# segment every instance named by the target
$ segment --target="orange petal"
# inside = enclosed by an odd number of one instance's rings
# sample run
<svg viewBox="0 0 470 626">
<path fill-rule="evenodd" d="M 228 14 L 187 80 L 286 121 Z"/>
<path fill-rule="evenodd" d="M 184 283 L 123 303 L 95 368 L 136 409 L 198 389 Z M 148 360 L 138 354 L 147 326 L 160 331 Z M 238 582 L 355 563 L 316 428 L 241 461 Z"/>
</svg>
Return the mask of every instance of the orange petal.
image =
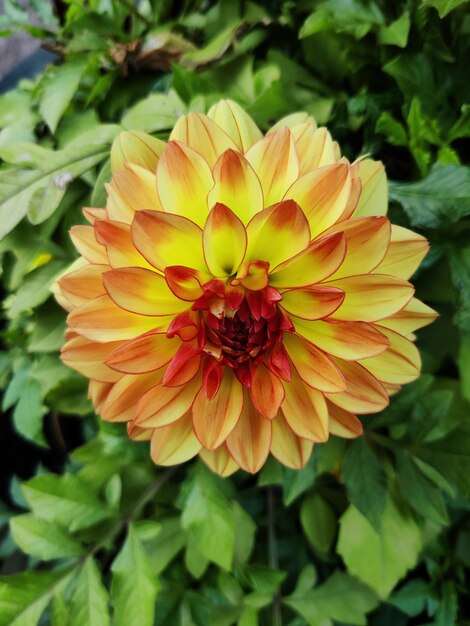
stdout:
<svg viewBox="0 0 470 626">
<path fill-rule="evenodd" d="M 208 399 L 203 389 L 200 390 L 192 407 L 194 429 L 197 437 L 204 448 L 212 450 L 220 446 L 232 431 L 237 423 L 243 406 L 243 391 L 240 383 L 229 368 L 225 368 L 224 376 L 218 392 L 212 399 Z"/>
<path fill-rule="evenodd" d="M 120 134 L 114 141 L 111 150 L 111 165 L 113 172 L 123 168 L 127 162 L 135 164 L 148 170 L 154 173 L 160 156 L 165 146 L 164 142 L 145 133 L 137 131 L 127 131 Z"/>
<path fill-rule="evenodd" d="M 82 210 L 84 216 L 92 226 L 96 220 L 106 220 L 107 216 L 106 209 L 101 208 L 89 207 L 84 207 Z"/>
<path fill-rule="evenodd" d="M 227 477 L 231 475 L 240 468 L 239 467 L 230 454 L 225 444 L 222 444 L 220 447 L 212 451 L 201 449 L 199 455 L 200 457 L 212 471 L 223 477 Z"/>
<path fill-rule="evenodd" d="M 354 415 L 344 410 L 328 401 L 327 403 L 329 414 L 329 430 L 331 434 L 345 438 L 354 438 L 363 434 L 363 426 L 359 419 Z"/>
<path fill-rule="evenodd" d="M 337 271 L 332 275 L 331 279 L 368 273 L 378 266 L 386 254 L 390 239 L 391 228 L 389 220 L 385 217 L 369 217 L 365 218 L 353 219 L 336 224 L 328 230 L 328 234 L 335 232 L 342 232 L 346 239 L 347 249 L 345 259 Z M 383 271 L 384 274 L 393 274 L 394 272 Z"/>
<path fill-rule="evenodd" d="M 207 116 L 199 113 L 192 112 L 188 114 L 180 117 L 176 123 L 170 135 L 170 141 L 179 141 L 189 146 L 203 156 L 206 162 L 213 167 L 218 158 L 225 150 L 237 148 L 236 144 L 226 132 L 211 119 Z"/>
<path fill-rule="evenodd" d="M 113 268 L 117 268 L 133 266 L 153 269 L 151 265 L 146 260 L 135 247 L 131 237 L 130 226 L 122 222 L 109 221 L 97 221 L 94 223 L 95 235 L 97 241 L 105 246 L 109 263 Z"/>
<path fill-rule="evenodd" d="M 315 241 L 307 248 L 292 258 L 279 265 L 270 275 L 270 284 L 277 288 L 293 288 L 310 286 L 322 281 L 335 272 L 343 261 L 346 251 L 346 243 L 343 235 L 339 233 L 324 237 Z"/>
<path fill-rule="evenodd" d="M 176 141 L 169 141 L 160 159 L 157 169 L 157 191 L 165 212 L 166 211 L 184 216 L 201 226 L 205 223 L 208 213 L 207 196 L 213 185 L 213 178 L 207 161 L 197 152 L 186 145 Z"/>
<path fill-rule="evenodd" d="M 101 416 L 104 421 L 123 422 L 132 420 L 135 416 L 138 401 L 148 390 L 156 385 L 161 378 L 161 372 L 154 372 L 150 373 L 137 375 L 126 374 L 116 383 L 113 386 L 106 398 L 101 408 Z"/>
<path fill-rule="evenodd" d="M 345 383 L 343 378 L 334 363 L 325 353 L 318 349 L 308 341 L 301 337 L 290 333 L 284 333 L 283 341 L 288 354 L 301 378 L 308 385 L 323 392 L 333 392 L 340 391 L 345 389 Z"/>
<path fill-rule="evenodd" d="M 153 433 L 153 429 L 147 429 L 138 427 L 134 422 L 127 422 L 127 430 L 129 438 L 135 441 L 150 441 Z"/>
<path fill-rule="evenodd" d="M 252 379 L 252 385 L 250 391 L 251 399 L 255 407 L 264 418 L 273 419 L 276 415 L 285 395 L 284 387 L 278 377 L 269 370 L 261 363 L 257 368 Z"/>
<path fill-rule="evenodd" d="M 205 261 L 210 272 L 216 277 L 230 276 L 236 273 L 245 255 L 247 240 L 245 227 L 238 217 L 227 207 L 223 204 L 217 203 L 212 209 L 209 214 L 203 230 L 203 245 Z"/>
<path fill-rule="evenodd" d="M 62 276 L 59 280 L 60 287 L 63 293 L 73 305 L 78 306 L 106 293 L 103 284 L 102 276 L 103 272 L 109 270 L 109 266 L 105 265 L 92 265 L 90 264 Z"/>
<path fill-rule="evenodd" d="M 183 343 L 178 350 L 166 369 L 163 379 L 162 384 L 169 387 L 175 387 L 186 384 L 194 378 L 199 371 L 201 363 L 201 351 L 195 343 Z"/>
<path fill-rule="evenodd" d="M 285 388 L 286 392 L 284 401 L 282 404 L 282 411 L 288 424 L 295 434 L 301 437 L 317 442 L 323 442 L 327 440 L 329 435 L 328 426 L 328 412 L 325 399 L 323 394 L 307 385 L 305 385 L 298 375 L 294 374 L 291 382 L 285 384 Z"/>
<path fill-rule="evenodd" d="M 165 269 L 165 278 L 169 288 L 176 297 L 187 302 L 193 302 L 203 295 L 201 284 L 207 282 L 208 278 L 203 275 L 198 271 L 191 268 L 180 266 L 170 266 Z"/>
<path fill-rule="evenodd" d="M 245 225 L 257 213 L 263 209 L 263 194 L 260 181 L 249 163 L 242 154 L 233 150 L 226 150 L 218 160 L 212 173 L 214 178 L 214 186 L 208 195 L 208 204 L 210 208 L 217 202 L 229 206 Z"/>
<path fill-rule="evenodd" d="M 215 121 L 217 125 L 225 131 L 232 139 L 240 150 L 244 152 L 257 141 L 262 138 L 262 134 L 250 116 L 246 113 L 242 107 L 232 100 L 221 100 L 212 106 L 208 113 L 208 117 Z"/>
<path fill-rule="evenodd" d="M 81 255 L 91 263 L 93 264 L 106 265 L 108 264 L 108 259 L 105 247 L 99 243 L 96 239 L 94 230 L 92 226 L 82 225 L 75 225 L 70 230 L 70 236 L 75 247 Z"/>
<path fill-rule="evenodd" d="M 341 289 L 345 292 L 345 299 L 341 306 L 331 315 L 331 319 L 343 321 L 359 321 L 370 322 L 380 320 L 394 314 L 406 305 L 412 297 L 414 290 L 411 284 L 401 279 L 386 275 L 374 274 L 361 275 L 343 278 L 326 283 Z"/>
<path fill-rule="evenodd" d="M 287 190 L 297 178 L 299 173 L 299 163 L 294 140 L 288 128 L 284 127 L 279 130 L 269 134 L 257 142 L 247 151 L 245 156 L 253 167 L 259 178 L 263 189 L 265 206 L 268 206 L 282 200 Z"/>
<path fill-rule="evenodd" d="M 106 208 L 109 219 L 128 224 L 130 224 L 136 212 L 142 210 L 162 210 L 161 202 L 157 194 L 155 174 L 150 172 L 142 167 L 128 163 L 124 168 L 114 173 L 111 183 L 106 185 L 106 190 L 108 195 Z"/>
<path fill-rule="evenodd" d="M 136 414 L 136 423 L 143 428 L 159 428 L 169 424 L 177 420 L 189 411 L 201 386 L 201 376 L 196 376 L 190 381 L 182 386 L 174 387 L 168 387 L 160 384 L 147 391 L 138 402 Z"/>
<path fill-rule="evenodd" d="M 155 316 L 174 314 L 179 313 L 188 307 L 187 303 L 180 300 L 170 290 L 164 277 L 150 270 L 136 267 L 127 267 L 109 271 L 103 274 L 104 285 L 108 294 L 118 306 L 130 312 L 142 315 Z"/>
<path fill-rule="evenodd" d="M 159 369 L 168 363 L 172 359 L 180 344 L 180 340 L 170 340 L 164 333 L 157 333 L 151 331 L 141 336 L 126 342 L 118 347 L 110 354 L 106 360 L 106 364 L 114 370 L 124 373 L 131 374 L 137 374 L 149 372 Z"/>
<path fill-rule="evenodd" d="M 429 250 L 429 245 L 426 239 L 420 235 L 402 227 L 393 225 L 392 228 L 390 244 L 383 260 L 375 271 L 384 274 L 390 274 L 405 279 L 410 278 L 414 273 Z"/>
<path fill-rule="evenodd" d="M 384 351 L 389 344 L 388 339 L 380 332 L 370 324 L 359 322 L 306 321 L 300 319 L 292 318 L 297 332 L 326 353 L 348 360 L 356 360 L 377 355 Z"/>
<path fill-rule="evenodd" d="M 112 383 L 106 383 L 94 380 L 90 380 L 88 387 L 88 397 L 92 402 L 96 412 L 100 414 L 103 403 L 106 399 L 113 385 Z"/>
<path fill-rule="evenodd" d="M 336 311 L 343 301 L 345 296 L 344 292 L 339 288 L 321 285 L 309 288 L 288 290 L 282 293 L 282 300 L 280 304 L 284 310 L 300 318 L 308 320 L 316 320 L 326 317 Z"/>
<path fill-rule="evenodd" d="M 314 238 L 334 224 L 342 214 L 347 204 L 351 191 L 351 177 L 350 166 L 347 161 L 341 161 L 332 165 L 310 171 L 295 181 L 285 194 L 284 198 L 291 198 L 300 205 L 309 222 L 312 236 Z"/>
<path fill-rule="evenodd" d="M 305 466 L 311 455 L 313 448 L 313 442 L 299 437 L 290 428 L 281 411 L 272 422 L 272 431 L 271 452 L 276 459 L 284 465 L 292 469 L 301 469 Z"/>
<path fill-rule="evenodd" d="M 380 331 L 387 337 L 390 343 L 389 347 L 381 354 L 372 358 L 361 361 L 360 363 L 380 381 L 392 384 L 403 384 L 411 382 L 416 379 L 419 375 L 421 367 L 421 361 L 419 351 L 413 343 L 398 333 L 380 326 Z"/>
<path fill-rule="evenodd" d="M 193 222 L 181 216 L 162 212 L 150 211 L 141 211 L 136 214 L 131 227 L 132 238 L 135 246 L 147 260 L 153 266 L 162 271 L 168 266 L 177 265 L 185 265 L 197 269 L 206 270 L 202 248 L 202 230 Z"/>
<path fill-rule="evenodd" d="M 382 163 L 371 159 L 364 159 L 359 162 L 359 175 L 362 185 L 362 189 L 358 204 L 354 213 L 354 217 L 379 216 L 386 215 L 388 206 L 388 191 L 387 180 L 384 167 Z"/>
<path fill-rule="evenodd" d="M 256 261 L 260 260 L 269 262 L 272 268 L 293 257 L 306 248 L 310 242 L 310 231 L 307 220 L 299 206 L 291 200 L 286 200 L 269 207 L 258 213 L 253 218 L 247 226 L 248 244 L 246 261 Z"/>
<path fill-rule="evenodd" d="M 403 335 L 407 335 L 433 322 L 439 314 L 416 298 L 412 298 L 410 302 L 402 309 L 389 318 L 380 321 L 378 326 L 388 328 L 397 332 Z"/>
<path fill-rule="evenodd" d="M 166 330 L 173 317 L 147 317 L 128 312 L 118 306 L 106 295 L 98 297 L 74 310 L 68 317 L 68 325 L 81 335 L 98 342 L 107 342 L 131 339 L 151 330 Z"/>
<path fill-rule="evenodd" d="M 110 369 L 104 362 L 109 355 L 119 344 L 118 342 L 104 343 L 97 343 L 83 337 L 77 336 L 68 341 L 62 348 L 61 353 L 61 358 L 64 363 L 73 369 L 85 376 L 101 382 L 115 382 L 120 378 L 120 374 Z"/>
<path fill-rule="evenodd" d="M 190 414 L 188 414 L 174 423 L 153 431 L 151 442 L 151 458 L 156 464 L 166 466 L 179 464 L 184 462 L 197 455 L 201 448 L 201 445 L 194 434 Z"/>
<path fill-rule="evenodd" d="M 356 362 L 350 362 L 339 359 L 335 359 L 336 363 L 340 369 L 346 381 L 347 387 L 345 391 L 332 394 L 326 394 L 327 398 L 334 404 L 347 411 L 360 414 L 373 413 L 383 410 L 388 405 L 389 401 L 388 394 L 380 382 L 361 365 Z"/>
<path fill-rule="evenodd" d="M 243 404 L 243 409 L 237 424 L 227 439 L 227 446 L 230 453 L 238 465 L 247 472 L 256 473 L 262 466 L 265 462 L 269 452 L 271 441 L 271 421 L 261 416 L 256 410 L 249 398 L 246 392 Z"/>
</svg>

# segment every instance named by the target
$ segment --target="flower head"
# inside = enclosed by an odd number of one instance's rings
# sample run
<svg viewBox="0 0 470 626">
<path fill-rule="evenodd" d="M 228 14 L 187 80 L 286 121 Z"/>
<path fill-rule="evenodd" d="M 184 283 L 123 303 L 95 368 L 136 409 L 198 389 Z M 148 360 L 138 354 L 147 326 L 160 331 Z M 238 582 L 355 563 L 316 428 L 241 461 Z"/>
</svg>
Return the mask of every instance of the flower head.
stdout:
<svg viewBox="0 0 470 626">
<path fill-rule="evenodd" d="M 129 436 L 138 440 L 151 440 L 151 455 L 156 464 L 178 464 L 198 454 L 217 472 L 226 476 L 240 467 L 253 473 L 260 469 L 270 452 L 287 467 L 300 468 L 307 462 L 315 442 L 326 442 L 330 433 L 351 438 L 363 433 L 357 414 L 376 413 L 387 405 L 390 395 L 419 375 L 421 358 L 413 342 L 413 331 L 433 320 L 435 312 L 414 298 L 409 280 L 429 248 L 425 238 L 404 228 L 391 225 L 387 217 L 387 184 L 382 164 L 366 158 L 349 164 L 325 128 L 318 128 L 307 114 L 294 114 L 282 120 L 263 136 L 251 118 L 233 101 L 220 101 L 205 115 L 193 113 L 180 118 L 166 143 L 139 132 L 125 133 L 117 139 L 110 154 L 113 173 L 105 209 L 83 209 L 91 225 L 72 227 L 71 236 L 82 257 L 58 283 L 57 298 L 68 311 L 68 340 L 62 351 L 63 361 L 90 379 L 89 395 L 104 420 L 128 423 Z"/>
</svg>

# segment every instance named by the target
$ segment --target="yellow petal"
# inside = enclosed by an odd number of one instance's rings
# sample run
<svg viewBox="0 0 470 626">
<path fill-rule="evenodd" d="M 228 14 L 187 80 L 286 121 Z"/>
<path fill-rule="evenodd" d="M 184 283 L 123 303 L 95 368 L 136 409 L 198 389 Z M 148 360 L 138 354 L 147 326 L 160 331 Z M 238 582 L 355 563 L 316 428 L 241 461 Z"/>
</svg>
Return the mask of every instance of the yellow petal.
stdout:
<svg viewBox="0 0 470 626">
<path fill-rule="evenodd" d="M 244 258 L 247 244 L 247 234 L 244 225 L 236 215 L 224 204 L 216 203 L 209 214 L 203 230 L 203 243 L 204 255 L 208 269 L 216 277 L 230 276 L 238 271 L 240 265 Z"/>
<path fill-rule="evenodd" d="M 369 359 L 365 359 L 360 363 L 379 380 L 383 382 L 394 384 L 403 384 L 411 382 L 416 379 L 419 375 L 421 367 L 421 361 L 419 352 L 413 343 L 395 331 L 380 327 L 380 331 L 388 338 L 390 345 L 382 354 Z"/>
<path fill-rule="evenodd" d="M 154 462 L 159 465 L 166 466 L 174 465 L 182 463 L 197 455 L 201 448 L 201 445 L 194 434 L 190 414 L 188 414 L 174 423 L 164 427 L 153 430 L 151 442 L 151 457 Z"/>
<path fill-rule="evenodd" d="M 121 133 L 114 141 L 111 150 L 111 166 L 113 172 L 123 168 L 127 162 L 135 164 L 148 170 L 154 173 L 159 159 L 166 143 L 145 133 L 137 131 L 127 131 Z"/>
<path fill-rule="evenodd" d="M 199 113 L 192 112 L 179 118 L 170 135 L 170 141 L 177 141 L 183 143 L 197 151 L 212 168 L 220 156 L 225 150 L 238 148 L 229 135 L 211 119 L 207 116 Z"/>
<path fill-rule="evenodd" d="M 142 396 L 138 402 L 135 420 L 138 425 L 144 428 L 159 428 L 174 422 L 189 411 L 201 386 L 201 376 L 196 376 L 191 380 L 183 385 L 175 387 L 169 387 L 159 384 L 148 391 Z"/>
<path fill-rule="evenodd" d="M 68 341 L 63 347 L 61 351 L 61 358 L 64 363 L 70 367 L 83 375 L 101 382 L 116 382 L 122 376 L 103 363 L 109 355 L 119 344 L 118 342 L 102 343 L 98 343 L 90 340 L 83 337 L 77 336 Z"/>
<path fill-rule="evenodd" d="M 108 259 L 105 247 L 96 240 L 95 232 L 93 226 L 83 225 L 72 226 L 70 230 L 70 236 L 74 245 L 80 254 L 90 263 L 94 264 L 107 265 L 108 263 Z"/>
<path fill-rule="evenodd" d="M 331 434 L 345 438 L 354 438 L 363 434 L 363 426 L 359 419 L 354 415 L 327 401 L 327 403 L 329 414 L 329 430 Z"/>
<path fill-rule="evenodd" d="M 316 123 L 313 117 L 306 112 L 301 111 L 299 112 L 295 112 L 281 118 L 277 123 L 272 126 L 268 132 L 268 134 L 276 131 L 282 128 L 282 127 L 286 127 L 293 131 L 297 128 L 308 124 L 312 130 L 316 129 Z M 295 138 L 298 139 L 295 136 L 295 132 L 293 132 Z"/>
<path fill-rule="evenodd" d="M 239 467 L 230 454 L 225 443 L 215 450 L 209 451 L 202 448 L 199 454 L 200 457 L 212 471 L 223 477 L 227 477 L 231 475 L 240 468 Z"/>
<path fill-rule="evenodd" d="M 412 300 L 402 309 L 389 318 L 380 321 L 378 325 L 396 331 L 403 335 L 407 335 L 433 322 L 438 315 L 438 313 L 416 298 L 412 298 Z"/>
<path fill-rule="evenodd" d="M 214 185 L 208 196 L 208 204 L 210 208 L 217 202 L 224 204 L 230 208 L 241 220 L 245 225 L 257 213 L 263 209 L 263 194 L 260 181 L 253 169 L 243 155 L 233 150 L 226 150 L 216 163 L 213 171 Z"/>
<path fill-rule="evenodd" d="M 159 161 L 157 168 L 157 191 L 162 204 L 165 211 L 182 215 L 202 226 L 206 220 L 208 212 L 207 199 L 208 194 L 213 185 L 213 179 L 208 163 L 198 152 L 184 144 L 176 141 L 171 141 L 167 145 Z"/>
<path fill-rule="evenodd" d="M 160 369 L 172 359 L 180 344 L 179 339 L 173 340 L 168 339 L 164 333 L 156 333 L 151 331 L 139 337 L 128 341 L 122 344 L 109 354 L 105 360 L 107 365 L 119 372 L 130 374 L 137 374 L 149 372 Z"/>
<path fill-rule="evenodd" d="M 279 305 L 286 311 L 302 319 L 313 320 L 324 318 L 332 314 L 342 303 L 345 296 L 343 291 L 339 288 L 322 285 L 318 285 L 310 288 L 300 289 L 293 289 L 282 293 L 282 300 Z"/>
<path fill-rule="evenodd" d="M 394 225 L 392 227 L 390 244 L 384 258 L 380 264 L 375 270 L 375 272 L 397 276 L 401 278 L 408 279 L 412 276 L 429 250 L 429 245 L 426 239 L 420 235 L 402 227 Z"/>
<path fill-rule="evenodd" d="M 100 410 L 102 419 L 106 421 L 119 422 L 124 422 L 132 420 L 135 416 L 137 403 L 141 396 L 158 383 L 161 376 L 157 371 L 151 373 L 136 375 L 125 375 L 116 383 L 112 387 L 102 405 Z"/>
<path fill-rule="evenodd" d="M 288 129 L 285 127 L 271 134 L 260 140 L 247 151 L 245 156 L 252 166 L 260 179 L 264 195 L 264 202 L 267 207 L 283 199 L 286 192 L 299 175 L 299 164 L 293 137 Z"/>
<path fill-rule="evenodd" d="M 301 133 L 299 128 L 292 131 L 296 136 L 296 145 L 299 156 L 300 166 L 300 174 L 302 175 L 312 170 L 335 163 L 339 160 L 340 156 L 338 153 L 336 142 L 333 141 L 330 134 L 326 128 L 322 127 L 317 129 L 310 121 L 307 126 L 302 129 Z"/>
<path fill-rule="evenodd" d="M 79 306 L 89 301 L 106 293 L 103 285 L 102 274 L 111 268 L 105 265 L 96 265 L 88 264 L 83 267 L 68 273 L 59 279 L 60 288 L 67 299 L 75 306 Z"/>
<path fill-rule="evenodd" d="M 153 269 L 153 268 L 136 248 L 132 240 L 130 228 L 128 224 L 106 220 L 94 222 L 95 236 L 98 242 L 105 246 L 110 267 L 119 268 L 132 266 Z"/>
<path fill-rule="evenodd" d="M 282 404 L 282 411 L 288 424 L 292 430 L 297 436 L 308 439 L 315 442 L 323 442 L 327 440 L 329 435 L 328 428 L 328 412 L 325 399 L 323 394 L 307 385 L 294 373 L 291 383 L 285 383 L 286 396 Z"/>
<path fill-rule="evenodd" d="M 262 134 L 252 119 L 237 103 L 232 100 L 221 100 L 212 106 L 208 113 L 208 117 L 210 118 L 231 137 L 239 149 L 243 152 L 247 151 L 249 147 L 262 138 Z M 222 199 L 220 201 L 225 203 Z"/>
<path fill-rule="evenodd" d="M 276 459 L 284 465 L 292 469 L 301 469 L 305 466 L 311 455 L 313 448 L 313 442 L 303 438 L 298 437 L 289 426 L 280 410 L 277 416 L 272 422 L 272 431 L 271 452 Z"/>
<path fill-rule="evenodd" d="M 335 359 L 336 363 L 340 369 L 346 381 L 347 387 L 345 391 L 326 395 L 330 402 L 349 412 L 361 414 L 374 413 L 382 410 L 388 405 L 389 401 L 388 395 L 382 384 L 359 363 L 346 361 L 339 359 Z"/>
<path fill-rule="evenodd" d="M 364 159 L 359 162 L 359 174 L 362 185 L 362 189 L 360 198 L 354 213 L 354 217 L 378 216 L 386 215 L 388 207 L 388 191 L 386 173 L 382 163 L 371 159 Z"/>
<path fill-rule="evenodd" d="M 162 210 L 161 203 L 157 193 L 155 173 L 150 172 L 144 168 L 133 164 L 127 164 L 125 167 L 114 174 L 111 183 L 106 185 L 106 190 L 108 195 L 106 208 L 109 219 L 128 224 L 130 224 L 136 212 L 142 210 Z"/>
</svg>

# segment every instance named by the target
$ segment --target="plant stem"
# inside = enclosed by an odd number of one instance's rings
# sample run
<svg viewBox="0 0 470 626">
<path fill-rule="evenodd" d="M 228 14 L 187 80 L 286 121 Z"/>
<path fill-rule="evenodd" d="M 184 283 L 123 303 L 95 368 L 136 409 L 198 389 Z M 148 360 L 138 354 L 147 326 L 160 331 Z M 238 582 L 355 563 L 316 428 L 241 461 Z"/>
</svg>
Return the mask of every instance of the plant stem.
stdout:
<svg viewBox="0 0 470 626">
<path fill-rule="evenodd" d="M 274 569 L 278 569 L 279 564 L 278 559 L 277 542 L 275 528 L 275 492 L 273 487 L 268 487 L 267 492 L 268 526 L 268 558 L 269 566 Z M 282 626 L 281 595 L 278 590 L 273 600 L 272 609 L 272 626 Z"/>
</svg>

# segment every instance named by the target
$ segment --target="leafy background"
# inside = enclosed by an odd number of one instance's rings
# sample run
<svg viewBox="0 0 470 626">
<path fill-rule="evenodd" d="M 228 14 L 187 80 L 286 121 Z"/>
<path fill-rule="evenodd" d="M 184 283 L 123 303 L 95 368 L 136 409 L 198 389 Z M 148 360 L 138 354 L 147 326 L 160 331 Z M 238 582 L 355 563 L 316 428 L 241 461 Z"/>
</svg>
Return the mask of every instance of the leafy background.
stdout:
<svg viewBox="0 0 470 626">
<path fill-rule="evenodd" d="M 239 0 L 105 0 L 29 1 L 29 13 L 18 0 L 7 0 L 0 26 L 3 36 L 22 29 L 42 40 L 60 61 L 0 97 L 0 219 L 4 350 L 0 355 L 0 384 L 4 391 L 0 444 L 0 626 L 153 626 L 196 626 L 469 625 L 470 537 L 470 171 L 468 167 L 470 128 L 470 11 L 466 0 L 266 0 L 258 2 Z M 366 436 L 351 443 L 334 438 L 317 447 L 306 469 L 290 472 L 271 460 L 256 477 L 241 472 L 223 481 L 197 461 L 170 470 L 156 469 L 148 459 L 147 444 L 129 443 L 122 426 L 99 423 L 87 399 L 85 380 L 61 364 L 57 353 L 63 341 L 64 314 L 50 295 L 50 283 L 76 257 L 66 231 L 82 221 L 81 206 L 104 206 L 104 182 L 109 179 L 108 148 L 120 129 L 140 129 L 165 139 L 178 116 L 188 110 L 204 111 L 221 96 L 234 98 L 246 108 L 264 130 L 283 114 L 304 108 L 329 127 L 349 158 L 368 153 L 384 161 L 389 175 L 392 220 L 426 234 L 433 248 L 415 279 L 418 295 L 441 313 L 439 319 L 417 338 L 424 360 L 423 376 L 395 397 L 387 411 L 365 418 Z"/>
</svg>

